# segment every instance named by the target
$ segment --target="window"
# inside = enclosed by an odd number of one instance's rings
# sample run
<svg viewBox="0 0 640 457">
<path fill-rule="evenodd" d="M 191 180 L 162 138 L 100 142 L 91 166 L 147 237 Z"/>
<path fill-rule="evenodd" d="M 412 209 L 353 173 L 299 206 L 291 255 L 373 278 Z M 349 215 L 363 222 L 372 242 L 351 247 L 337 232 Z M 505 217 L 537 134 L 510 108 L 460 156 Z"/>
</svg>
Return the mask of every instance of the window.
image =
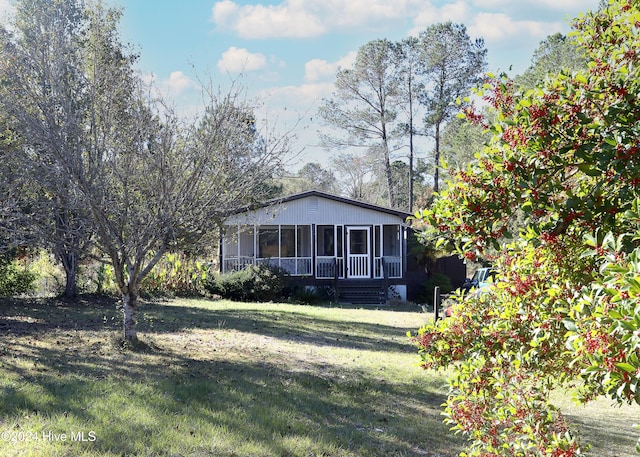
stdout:
<svg viewBox="0 0 640 457">
<path fill-rule="evenodd" d="M 359 255 L 365 255 L 369 253 L 368 238 L 369 233 L 368 229 L 348 229 L 349 239 L 349 250 L 350 254 Z"/>
</svg>

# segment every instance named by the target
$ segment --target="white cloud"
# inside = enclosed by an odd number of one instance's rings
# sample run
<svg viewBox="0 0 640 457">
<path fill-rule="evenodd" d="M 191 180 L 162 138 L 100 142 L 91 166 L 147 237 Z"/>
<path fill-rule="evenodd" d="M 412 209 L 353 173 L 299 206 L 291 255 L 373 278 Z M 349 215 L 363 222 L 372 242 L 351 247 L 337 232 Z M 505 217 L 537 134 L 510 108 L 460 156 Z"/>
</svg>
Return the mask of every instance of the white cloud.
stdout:
<svg viewBox="0 0 640 457">
<path fill-rule="evenodd" d="M 189 90 L 194 90 L 199 88 L 200 86 L 181 71 L 173 71 L 167 80 L 162 81 L 161 88 L 163 92 L 170 96 L 178 96 Z"/>
<path fill-rule="evenodd" d="M 321 35 L 327 30 L 312 13 L 305 8 L 303 2 L 296 1 L 293 5 L 288 2 L 278 5 L 245 5 L 241 7 L 230 0 L 226 0 L 214 4 L 212 21 L 221 29 L 230 29 L 242 37 L 252 39 L 276 37 L 291 37 L 296 38 Z"/>
<path fill-rule="evenodd" d="M 506 11 L 509 10 L 513 12 L 518 11 L 524 12 L 531 11 L 542 11 L 557 15 L 558 11 L 570 12 L 581 11 L 585 12 L 590 9 L 597 9 L 600 0 L 519 0 L 516 2 L 513 0 L 472 0 L 473 5 L 477 8 L 484 10 Z"/>
<path fill-rule="evenodd" d="M 590 9 L 597 9 L 598 3 L 599 0 L 561 0 L 563 1 L 555 0 L 529 0 L 527 3 L 531 4 L 533 8 L 542 6 L 557 11 L 569 11 L 582 10 L 585 12 Z"/>
<path fill-rule="evenodd" d="M 221 58 L 217 64 L 218 70 L 221 72 L 229 72 L 233 73 L 249 71 L 256 71 L 265 68 L 267 64 L 267 59 L 263 54 L 250 52 L 244 48 L 238 48 L 233 46 L 223 53 Z"/>
<path fill-rule="evenodd" d="M 409 31 L 409 35 L 417 35 L 431 25 L 442 22 L 451 21 L 455 23 L 459 23 L 468 24 L 473 16 L 467 1 L 460 0 L 452 3 L 446 4 L 439 8 L 429 4 L 414 17 L 414 27 Z"/>
<path fill-rule="evenodd" d="M 387 0 L 333 0 L 333 1 L 322 2 L 323 8 L 320 12 L 327 18 L 328 24 L 334 24 L 340 27 L 361 27 L 368 24 L 376 24 L 387 23 L 399 19 L 413 17 L 416 11 L 420 11 L 430 4 L 428 0 L 398 0 L 391 2 Z M 312 4 L 314 1 L 308 0 L 307 3 Z"/>
<path fill-rule="evenodd" d="M 168 78 L 158 82 L 158 76 L 153 73 L 143 74 L 142 78 L 146 85 L 158 96 L 168 101 L 176 102 L 180 99 L 188 98 L 200 90 L 200 85 L 191 79 L 181 71 L 175 71 L 170 74 Z"/>
<path fill-rule="evenodd" d="M 229 0 L 224 0 L 216 3 L 213 7 L 213 15 L 212 19 L 214 23 L 219 24 L 225 24 L 234 21 L 238 14 L 239 8 L 233 1 Z"/>
<path fill-rule="evenodd" d="M 306 111 L 311 108 L 319 102 L 321 98 L 329 96 L 334 89 L 334 85 L 331 81 L 326 83 L 308 84 L 304 84 L 297 86 L 291 86 L 275 87 L 265 90 L 260 93 L 260 98 L 265 99 L 267 106 L 283 106 L 285 109 L 295 111 Z"/>
<path fill-rule="evenodd" d="M 510 39 L 519 39 L 524 36 L 540 39 L 554 33 L 569 30 L 569 18 L 577 15 L 576 11 L 586 11 L 597 8 L 599 0 L 517 0 L 451 0 L 438 7 L 429 3 L 413 18 L 414 26 L 409 34 L 416 35 L 430 25 L 440 22 L 449 21 L 466 24 L 472 37 L 481 37 L 490 43 L 495 40 Z M 497 46 L 501 44 L 494 42 Z"/>
<path fill-rule="evenodd" d="M 523 35 L 529 37 L 533 37 L 541 39 L 551 34 L 562 31 L 563 27 L 563 23 L 555 22 L 551 23 L 536 21 L 525 21 L 515 20 L 507 15 L 502 13 L 479 13 L 474 17 L 472 22 L 468 29 L 471 36 L 482 37 L 488 42 L 508 41 L 511 38 Z"/>
<path fill-rule="evenodd" d="M 336 62 L 330 62 L 320 59 L 314 59 L 305 63 L 305 81 L 310 82 L 322 81 L 334 79 L 338 70 L 341 68 L 346 68 L 351 67 L 356 57 L 357 52 L 353 51 L 340 59 Z"/>
<path fill-rule="evenodd" d="M 398 0 L 391 2 L 387 0 L 326 0 L 321 2 L 316 0 L 284 0 L 274 5 L 240 5 L 230 0 L 221 0 L 212 7 L 212 20 L 220 30 L 230 30 L 247 39 L 281 38 L 303 38 L 320 36 L 336 29 L 349 29 L 373 26 L 379 27 L 388 25 L 394 21 L 414 17 L 416 11 L 422 11 L 430 5 L 429 0 Z"/>
</svg>

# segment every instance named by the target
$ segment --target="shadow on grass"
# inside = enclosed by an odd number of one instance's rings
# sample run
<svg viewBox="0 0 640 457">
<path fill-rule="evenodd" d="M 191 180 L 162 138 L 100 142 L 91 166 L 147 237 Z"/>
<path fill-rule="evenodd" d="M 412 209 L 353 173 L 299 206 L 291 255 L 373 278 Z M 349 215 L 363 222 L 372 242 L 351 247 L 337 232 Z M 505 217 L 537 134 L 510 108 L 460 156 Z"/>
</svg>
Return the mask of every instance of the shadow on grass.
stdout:
<svg viewBox="0 0 640 457">
<path fill-rule="evenodd" d="M 47 416 L 47 421 L 63 420 L 96 432 L 97 441 L 90 443 L 72 443 L 67 455 L 78 455 L 90 448 L 93 456 L 108 453 L 119 455 L 261 455 L 270 456 L 319 455 L 370 456 L 387 455 L 418 456 L 456 456 L 439 413 L 444 397 L 423 384 L 382 382 L 370 373 L 354 368 L 347 369 L 315 365 L 301 371 L 292 371 L 276 363 L 252 361 L 196 360 L 171 350 L 159 348 L 148 354 L 114 353 L 107 348 L 95 346 L 82 349 L 82 335 L 67 337 L 64 347 L 42 347 L 36 344 L 15 343 L 11 350 L 2 352 L 2 370 L 16 374 L 15 381 L 0 387 L 0 417 L 14 417 L 23 429 L 30 427 L 25 417 Z M 62 424 L 55 433 L 66 430 Z"/>
<path fill-rule="evenodd" d="M 140 306 L 138 317 L 138 330 L 142 333 L 169 333 L 197 329 L 229 329 L 309 344 L 368 350 L 392 352 L 415 352 L 414 346 L 404 339 L 407 330 L 414 330 L 421 324 L 417 322 L 415 328 L 402 330 L 392 326 L 357 322 L 322 319 L 302 312 L 271 310 L 266 305 L 260 309 L 243 310 L 239 309 L 210 309 L 180 306 L 158 302 L 147 302 Z M 12 316 L 0 318 L 0 334 L 28 335 L 53 330 L 117 330 L 121 319 L 117 306 L 118 300 L 106 297 L 84 297 L 72 302 L 53 300 L 30 301 L 14 300 L 0 301 L 0 316 Z M 300 304 L 301 311 L 306 308 Z"/>
<path fill-rule="evenodd" d="M 427 383 L 409 379 L 391 383 L 354 364 L 348 367 L 328 365 L 312 360 L 299 367 L 249 354 L 243 359 L 225 358 L 224 354 L 204 360 L 194 357 L 178 345 L 149 344 L 144 352 L 121 351 L 117 343 L 120 318 L 113 299 L 84 297 L 74 302 L 0 300 L 0 412 L 0 428 L 13 427 L 23 430 L 47 427 L 58 433 L 74 430 L 95 431 L 96 441 L 65 443 L 66 448 L 39 455 L 131 455 L 150 456 L 197 455 L 236 456 L 454 456 L 460 449 L 460 439 L 451 439 L 440 415 L 444 394 Z M 394 353 L 415 351 L 397 327 L 317 318 L 305 313 L 267 309 L 209 309 L 160 303 L 143 304 L 139 329 L 143 334 L 170 335 L 191 329 L 233 330 L 250 345 L 252 334 L 320 347 L 325 346 Z M 18 448 L 15 452 L 29 454 Z"/>
<path fill-rule="evenodd" d="M 640 411 L 636 411 L 635 418 L 631 421 L 628 412 L 617 415 L 615 407 L 598 413 L 581 414 L 581 407 L 575 405 L 570 412 L 564 412 L 567 418 L 580 433 L 586 443 L 596 447 L 598 451 L 590 453 L 599 457 L 615 457 L 639 455 L 638 453 L 629 453 L 634 449 L 640 433 L 637 427 L 638 420 L 640 420 Z M 630 408 L 628 405 L 622 408 Z"/>
</svg>

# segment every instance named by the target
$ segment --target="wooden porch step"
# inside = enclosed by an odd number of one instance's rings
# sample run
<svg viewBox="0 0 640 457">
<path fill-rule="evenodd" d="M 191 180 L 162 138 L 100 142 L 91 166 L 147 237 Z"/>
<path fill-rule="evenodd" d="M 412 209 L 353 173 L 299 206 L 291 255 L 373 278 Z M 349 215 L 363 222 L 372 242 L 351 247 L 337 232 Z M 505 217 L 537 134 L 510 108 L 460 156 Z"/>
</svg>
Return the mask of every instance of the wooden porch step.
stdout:
<svg viewBox="0 0 640 457">
<path fill-rule="evenodd" d="M 386 304 L 387 298 L 385 292 L 385 286 L 383 281 L 366 281 L 368 280 L 359 281 L 341 281 L 338 285 L 338 303 L 355 304 L 382 305 Z"/>
</svg>

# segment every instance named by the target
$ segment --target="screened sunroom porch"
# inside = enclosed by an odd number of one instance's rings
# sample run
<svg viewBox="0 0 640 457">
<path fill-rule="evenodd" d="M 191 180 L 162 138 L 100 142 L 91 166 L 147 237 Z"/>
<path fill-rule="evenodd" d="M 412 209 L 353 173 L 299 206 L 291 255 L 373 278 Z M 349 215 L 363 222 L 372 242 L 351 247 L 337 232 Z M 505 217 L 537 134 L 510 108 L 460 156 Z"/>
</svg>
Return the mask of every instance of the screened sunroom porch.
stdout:
<svg viewBox="0 0 640 457">
<path fill-rule="evenodd" d="M 318 279 L 364 279 L 401 278 L 403 271 L 404 228 L 401 224 L 355 225 L 292 224 L 286 225 L 239 225 L 227 225 L 223 238 L 221 257 L 223 272 L 238 270 L 250 264 L 265 264 L 281 267 L 292 276 L 311 277 Z"/>
</svg>

